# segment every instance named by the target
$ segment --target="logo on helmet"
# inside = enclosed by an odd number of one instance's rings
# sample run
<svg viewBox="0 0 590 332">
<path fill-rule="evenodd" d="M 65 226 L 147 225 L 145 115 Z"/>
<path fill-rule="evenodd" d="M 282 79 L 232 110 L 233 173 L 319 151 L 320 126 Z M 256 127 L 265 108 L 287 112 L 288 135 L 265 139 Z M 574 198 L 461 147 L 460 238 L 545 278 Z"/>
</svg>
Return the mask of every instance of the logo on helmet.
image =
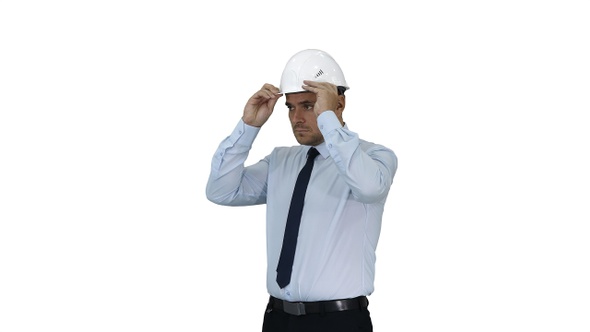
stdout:
<svg viewBox="0 0 590 332">
<path fill-rule="evenodd" d="M 324 73 L 321 69 L 315 74 L 314 78 L 316 79 L 320 76 L 324 74 Z"/>
</svg>

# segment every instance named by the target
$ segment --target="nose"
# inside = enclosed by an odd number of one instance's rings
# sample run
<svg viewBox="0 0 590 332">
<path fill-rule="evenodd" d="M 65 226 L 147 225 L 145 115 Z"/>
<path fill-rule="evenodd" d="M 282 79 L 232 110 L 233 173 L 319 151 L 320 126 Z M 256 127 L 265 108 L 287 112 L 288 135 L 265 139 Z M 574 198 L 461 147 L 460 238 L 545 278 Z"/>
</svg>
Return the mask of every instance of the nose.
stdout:
<svg viewBox="0 0 590 332">
<path fill-rule="evenodd" d="M 292 116 L 292 121 L 296 123 L 302 122 L 306 121 L 304 119 L 304 113 L 305 109 L 301 107 L 294 107 L 296 108 L 292 111 L 291 118 Z"/>
</svg>

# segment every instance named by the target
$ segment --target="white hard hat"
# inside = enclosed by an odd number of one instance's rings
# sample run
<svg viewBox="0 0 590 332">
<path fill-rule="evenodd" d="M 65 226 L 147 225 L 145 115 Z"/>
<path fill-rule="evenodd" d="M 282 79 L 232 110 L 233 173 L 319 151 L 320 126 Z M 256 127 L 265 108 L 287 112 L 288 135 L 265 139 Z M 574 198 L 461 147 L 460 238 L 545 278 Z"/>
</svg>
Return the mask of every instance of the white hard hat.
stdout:
<svg viewBox="0 0 590 332">
<path fill-rule="evenodd" d="M 302 87 L 304 80 L 308 80 L 320 82 L 327 82 L 349 89 L 340 66 L 336 62 L 329 54 L 323 51 L 315 49 L 308 49 L 299 52 L 292 56 L 285 67 L 281 77 L 280 88 L 280 92 L 284 94 L 290 93 L 301 92 L 305 91 Z"/>
</svg>

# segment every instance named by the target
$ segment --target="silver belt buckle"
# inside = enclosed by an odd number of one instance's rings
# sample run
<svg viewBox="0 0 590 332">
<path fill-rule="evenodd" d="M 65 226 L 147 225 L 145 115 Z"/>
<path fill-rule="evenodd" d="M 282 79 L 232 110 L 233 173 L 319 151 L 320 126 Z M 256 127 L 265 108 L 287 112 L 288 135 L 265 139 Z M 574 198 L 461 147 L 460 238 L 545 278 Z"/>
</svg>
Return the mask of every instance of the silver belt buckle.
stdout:
<svg viewBox="0 0 590 332">
<path fill-rule="evenodd" d="M 283 311 L 289 314 L 298 316 L 306 314 L 305 309 L 305 304 L 301 302 L 291 302 L 283 301 Z"/>
</svg>

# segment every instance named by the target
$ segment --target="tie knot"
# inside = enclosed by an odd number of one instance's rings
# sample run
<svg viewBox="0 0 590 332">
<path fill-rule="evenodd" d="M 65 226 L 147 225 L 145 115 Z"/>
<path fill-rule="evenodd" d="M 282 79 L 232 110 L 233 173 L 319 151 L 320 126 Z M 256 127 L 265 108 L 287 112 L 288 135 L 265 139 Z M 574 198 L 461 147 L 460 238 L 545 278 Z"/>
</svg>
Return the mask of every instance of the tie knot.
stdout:
<svg viewBox="0 0 590 332">
<path fill-rule="evenodd" d="M 316 148 L 312 147 L 308 150 L 307 154 L 308 158 L 308 159 L 312 159 L 312 160 L 320 154 L 318 150 Z"/>
</svg>

